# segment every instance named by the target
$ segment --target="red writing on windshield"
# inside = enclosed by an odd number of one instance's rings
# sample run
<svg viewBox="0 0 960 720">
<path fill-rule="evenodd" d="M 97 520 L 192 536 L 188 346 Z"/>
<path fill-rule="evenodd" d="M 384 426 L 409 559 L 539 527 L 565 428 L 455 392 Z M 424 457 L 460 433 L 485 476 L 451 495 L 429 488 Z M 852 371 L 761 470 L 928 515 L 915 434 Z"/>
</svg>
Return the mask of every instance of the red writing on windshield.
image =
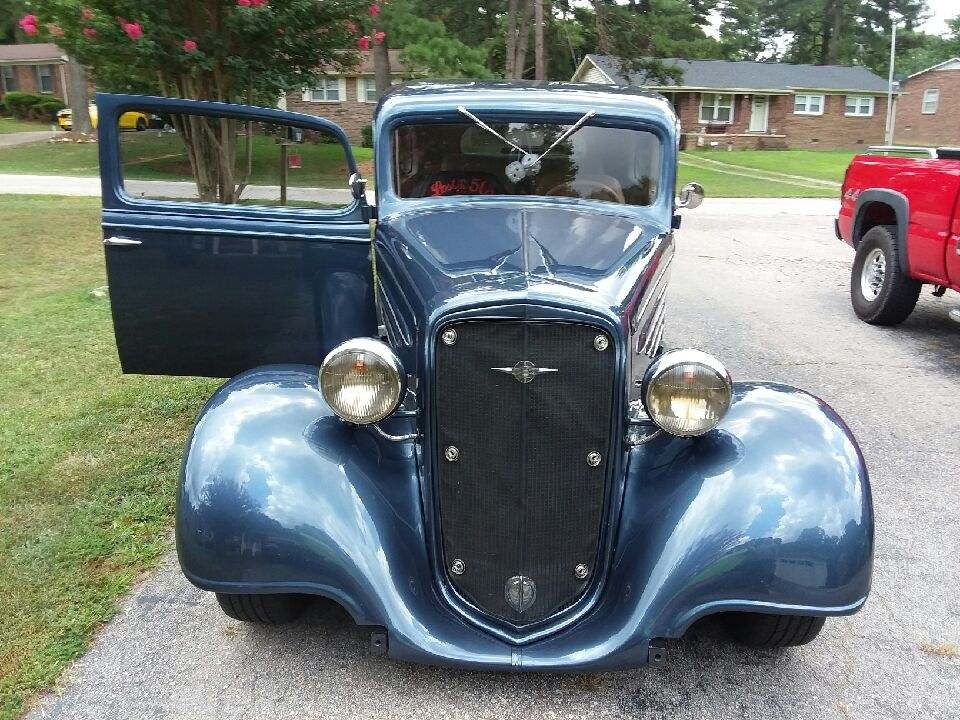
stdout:
<svg viewBox="0 0 960 720">
<path fill-rule="evenodd" d="M 493 195 L 497 192 L 489 181 L 477 178 L 470 179 L 466 178 L 453 178 L 447 181 L 435 181 L 430 186 L 430 196 L 467 195 Z"/>
</svg>

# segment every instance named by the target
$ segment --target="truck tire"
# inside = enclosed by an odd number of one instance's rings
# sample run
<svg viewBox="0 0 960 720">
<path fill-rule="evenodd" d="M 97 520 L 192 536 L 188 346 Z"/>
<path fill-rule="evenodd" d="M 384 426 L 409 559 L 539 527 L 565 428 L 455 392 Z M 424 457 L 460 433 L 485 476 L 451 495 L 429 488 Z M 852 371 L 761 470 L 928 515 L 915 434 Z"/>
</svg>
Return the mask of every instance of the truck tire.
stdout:
<svg viewBox="0 0 960 720">
<path fill-rule="evenodd" d="M 815 639 L 825 624 L 825 617 L 748 613 L 732 613 L 726 616 L 727 627 L 736 642 L 746 646 L 763 649 L 775 649 L 808 644 Z"/>
<path fill-rule="evenodd" d="M 916 304 L 923 284 L 909 277 L 904 258 L 901 258 L 896 240 L 897 226 L 874 226 L 864 235 L 857 248 L 851 274 L 851 298 L 854 311 L 861 320 L 874 325 L 889 326 L 901 323 L 911 314 Z"/>
<path fill-rule="evenodd" d="M 270 625 L 280 625 L 293 621 L 302 614 L 306 606 L 306 598 L 300 595 L 282 594 L 263 595 L 255 594 L 233 594 L 217 593 L 216 597 L 221 608 L 226 615 L 239 621 Z"/>
</svg>

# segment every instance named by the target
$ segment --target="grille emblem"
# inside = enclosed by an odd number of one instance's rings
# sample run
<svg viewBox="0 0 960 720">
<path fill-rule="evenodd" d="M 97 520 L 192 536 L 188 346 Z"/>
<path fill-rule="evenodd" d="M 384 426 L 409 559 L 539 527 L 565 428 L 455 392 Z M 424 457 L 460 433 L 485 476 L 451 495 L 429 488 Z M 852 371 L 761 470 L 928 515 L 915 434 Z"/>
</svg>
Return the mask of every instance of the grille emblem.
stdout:
<svg viewBox="0 0 960 720">
<path fill-rule="evenodd" d="M 517 613 L 522 613 L 534 604 L 536 597 L 536 586 L 533 580 L 525 576 L 519 575 L 508 579 L 505 585 L 505 600 Z"/>
<path fill-rule="evenodd" d="M 559 372 L 553 368 L 543 368 L 535 366 L 531 361 L 524 360 L 519 362 L 514 367 L 497 367 L 491 368 L 492 370 L 510 375 L 518 382 L 524 384 L 530 383 L 537 377 L 542 374 Z"/>
</svg>

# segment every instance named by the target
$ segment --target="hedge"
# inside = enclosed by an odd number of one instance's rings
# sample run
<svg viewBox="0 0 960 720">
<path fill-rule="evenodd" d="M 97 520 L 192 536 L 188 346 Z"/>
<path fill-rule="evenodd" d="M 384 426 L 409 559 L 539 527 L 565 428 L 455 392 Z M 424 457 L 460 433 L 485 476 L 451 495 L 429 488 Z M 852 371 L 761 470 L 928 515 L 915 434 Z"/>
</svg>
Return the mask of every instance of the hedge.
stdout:
<svg viewBox="0 0 960 720">
<path fill-rule="evenodd" d="M 20 119 L 34 119 L 52 122 L 56 120 L 56 114 L 66 106 L 59 98 L 36 94 L 13 91 L 7 93 L 3 99 L 3 104 L 7 112 L 14 117 Z"/>
</svg>

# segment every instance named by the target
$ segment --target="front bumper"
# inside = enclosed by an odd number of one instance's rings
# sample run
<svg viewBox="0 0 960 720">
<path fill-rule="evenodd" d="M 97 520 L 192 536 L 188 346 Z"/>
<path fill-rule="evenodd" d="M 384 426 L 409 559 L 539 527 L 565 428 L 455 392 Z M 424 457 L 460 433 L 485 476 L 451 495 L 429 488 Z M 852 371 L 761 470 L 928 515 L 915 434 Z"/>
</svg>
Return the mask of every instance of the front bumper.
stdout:
<svg viewBox="0 0 960 720">
<path fill-rule="evenodd" d="M 733 409 L 718 429 L 695 441 L 665 437 L 629 451 L 623 503 L 609 571 L 589 612 L 568 626 L 521 645 L 496 637 L 453 608 L 439 589 L 430 560 L 421 488 L 422 464 L 416 445 L 383 442 L 372 431 L 348 427 L 330 414 L 316 389 L 315 368 L 264 368 L 233 379 L 213 397 L 199 419 L 185 458 L 177 521 L 177 541 L 182 569 L 191 581 L 205 590 L 251 593 L 296 592 L 320 594 L 339 602 L 359 624 L 386 627 L 390 656 L 400 660 L 494 669 L 589 670 L 631 667 L 647 663 L 653 638 L 678 637 L 698 618 L 713 613 L 739 610 L 814 615 L 846 615 L 859 609 L 869 592 L 873 549 L 873 520 L 869 485 L 861 454 L 847 428 L 828 406 L 809 395 L 785 386 L 739 384 Z"/>
</svg>

